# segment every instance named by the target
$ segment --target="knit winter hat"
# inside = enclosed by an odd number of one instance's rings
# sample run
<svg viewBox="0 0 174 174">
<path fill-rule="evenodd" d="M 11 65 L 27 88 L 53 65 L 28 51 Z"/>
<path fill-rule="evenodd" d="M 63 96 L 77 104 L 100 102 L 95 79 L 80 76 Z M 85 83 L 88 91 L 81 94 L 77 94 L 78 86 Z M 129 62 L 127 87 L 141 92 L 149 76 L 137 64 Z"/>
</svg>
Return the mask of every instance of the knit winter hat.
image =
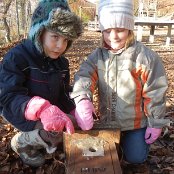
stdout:
<svg viewBox="0 0 174 174">
<path fill-rule="evenodd" d="M 68 43 L 66 51 L 69 47 L 70 47 L 74 39 L 78 38 L 81 35 L 82 31 L 82 23 L 79 17 L 72 12 L 71 11 L 66 0 L 40 0 L 40 1 L 34 12 L 32 17 L 30 30 L 29 33 L 29 37 L 34 43 L 37 49 L 38 49 L 42 54 L 43 50 L 42 44 L 40 40 L 40 37 L 44 29 L 55 32 L 63 36 L 69 40 Z"/>
<path fill-rule="evenodd" d="M 109 28 L 124 28 L 129 30 L 133 30 L 134 28 L 134 24 L 133 5 L 133 0 L 100 0 L 98 11 L 99 18 L 99 22 L 101 31 L 105 30 Z"/>
</svg>

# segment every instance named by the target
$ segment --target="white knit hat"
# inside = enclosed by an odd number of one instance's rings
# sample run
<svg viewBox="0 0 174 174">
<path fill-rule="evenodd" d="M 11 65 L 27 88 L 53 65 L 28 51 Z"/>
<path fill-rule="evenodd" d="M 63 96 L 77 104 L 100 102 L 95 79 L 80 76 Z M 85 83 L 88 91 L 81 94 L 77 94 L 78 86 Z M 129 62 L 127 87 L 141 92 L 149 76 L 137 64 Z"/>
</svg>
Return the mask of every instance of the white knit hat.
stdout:
<svg viewBox="0 0 174 174">
<path fill-rule="evenodd" d="M 109 28 L 124 28 L 129 30 L 133 30 L 134 28 L 134 24 L 133 5 L 133 0 L 100 0 L 98 11 L 99 18 L 99 22 L 101 31 L 105 30 Z"/>
</svg>

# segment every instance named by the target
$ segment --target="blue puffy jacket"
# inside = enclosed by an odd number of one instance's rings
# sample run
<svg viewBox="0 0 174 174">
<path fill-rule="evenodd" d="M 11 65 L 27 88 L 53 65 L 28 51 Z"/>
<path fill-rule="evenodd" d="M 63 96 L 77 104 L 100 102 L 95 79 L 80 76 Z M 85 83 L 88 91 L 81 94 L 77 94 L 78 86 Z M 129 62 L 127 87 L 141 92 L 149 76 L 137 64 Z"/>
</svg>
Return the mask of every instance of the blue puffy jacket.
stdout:
<svg viewBox="0 0 174 174">
<path fill-rule="evenodd" d="M 36 123 L 35 121 L 30 121 L 26 120 L 24 114 L 26 106 L 30 99 L 34 96 L 39 96 L 50 101 L 50 103 L 57 106 L 66 113 L 68 113 L 75 108 L 74 102 L 69 98 L 70 87 L 69 83 L 70 79 L 69 70 L 69 62 L 63 55 L 57 59 L 51 59 L 41 54 L 37 51 L 35 47 L 30 40 L 25 40 L 13 48 L 5 55 L 3 61 L 0 66 L 0 111 L 1 115 L 15 127 L 21 131 L 32 131 Z"/>
</svg>

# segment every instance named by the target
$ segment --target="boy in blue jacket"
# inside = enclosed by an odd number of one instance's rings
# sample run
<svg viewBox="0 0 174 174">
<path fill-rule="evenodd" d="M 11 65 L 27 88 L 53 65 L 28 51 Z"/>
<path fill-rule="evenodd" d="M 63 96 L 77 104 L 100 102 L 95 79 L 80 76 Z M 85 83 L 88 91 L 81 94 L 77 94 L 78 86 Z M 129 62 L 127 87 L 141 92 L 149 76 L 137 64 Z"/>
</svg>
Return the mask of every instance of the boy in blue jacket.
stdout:
<svg viewBox="0 0 174 174">
<path fill-rule="evenodd" d="M 0 103 L 1 115 L 16 128 L 20 131 L 11 139 L 11 147 L 20 157 L 24 163 L 33 166 L 41 166 L 45 161 L 44 154 L 39 150 L 45 148 L 48 153 L 53 153 L 56 149 L 58 144 L 62 138 L 61 132 L 64 130 L 71 134 L 74 132 L 74 127 L 72 122 L 66 114 L 70 113 L 74 110 L 75 106 L 73 102 L 69 97 L 70 87 L 69 83 L 70 79 L 69 68 L 69 62 L 63 55 L 68 49 L 71 46 L 72 42 L 80 36 L 82 32 L 82 24 L 79 18 L 73 13 L 71 11 L 66 0 L 41 0 L 38 5 L 33 14 L 29 34 L 29 39 L 27 39 L 10 50 L 5 56 L 0 68 Z"/>
</svg>

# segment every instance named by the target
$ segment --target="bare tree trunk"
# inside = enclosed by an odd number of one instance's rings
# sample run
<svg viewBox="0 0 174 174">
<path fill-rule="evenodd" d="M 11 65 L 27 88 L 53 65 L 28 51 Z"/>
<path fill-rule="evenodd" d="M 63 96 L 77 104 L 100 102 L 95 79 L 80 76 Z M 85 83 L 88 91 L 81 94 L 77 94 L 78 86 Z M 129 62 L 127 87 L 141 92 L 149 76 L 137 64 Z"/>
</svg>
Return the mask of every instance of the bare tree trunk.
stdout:
<svg viewBox="0 0 174 174">
<path fill-rule="evenodd" d="M 20 17 L 21 15 L 21 23 L 22 37 L 24 37 L 24 34 L 26 30 L 27 24 L 26 8 L 26 1 L 28 0 L 21 0 L 20 2 L 21 12 Z"/>
<path fill-rule="evenodd" d="M 18 0 L 14 1 L 16 2 L 16 18 L 17 24 L 17 28 L 18 40 L 20 37 L 20 28 L 19 19 L 19 15 L 18 4 Z"/>
<path fill-rule="evenodd" d="M 7 21 L 7 13 L 12 2 L 12 0 L 8 0 L 8 1 L 3 2 L 4 7 L 3 18 L 2 17 L 4 25 L 6 33 L 5 40 L 6 38 L 6 42 L 11 42 L 10 35 L 10 28 Z"/>
<path fill-rule="evenodd" d="M 26 13 L 25 9 L 26 5 L 26 0 L 22 0 L 20 3 L 21 11 L 21 28 L 24 29 L 26 22 Z"/>
<path fill-rule="evenodd" d="M 24 37 L 26 38 L 27 37 L 30 24 L 31 18 L 31 12 L 32 14 L 31 9 L 31 4 L 30 0 L 28 0 L 27 4 L 26 5 L 26 22 L 25 29 L 25 33 Z"/>
<path fill-rule="evenodd" d="M 7 22 L 7 21 L 6 17 L 3 17 L 2 19 L 4 24 L 5 32 L 6 30 L 5 39 L 7 43 L 10 42 L 11 42 L 10 35 L 10 28 Z"/>
</svg>

